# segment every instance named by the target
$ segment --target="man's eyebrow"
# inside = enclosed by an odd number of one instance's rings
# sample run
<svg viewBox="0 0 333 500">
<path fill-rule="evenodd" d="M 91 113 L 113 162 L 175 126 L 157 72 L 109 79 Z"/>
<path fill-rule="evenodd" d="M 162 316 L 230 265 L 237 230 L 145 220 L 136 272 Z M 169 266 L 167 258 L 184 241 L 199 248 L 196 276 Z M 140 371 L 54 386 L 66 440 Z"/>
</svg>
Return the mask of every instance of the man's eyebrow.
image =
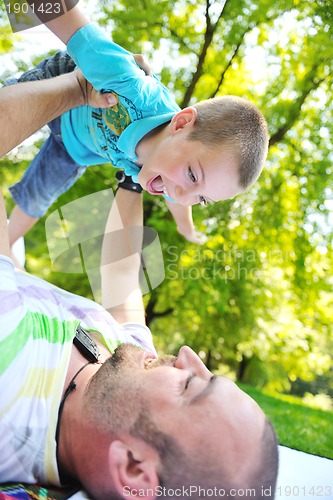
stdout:
<svg viewBox="0 0 333 500">
<path fill-rule="evenodd" d="M 190 402 L 190 405 L 195 404 L 204 399 L 212 392 L 216 384 L 215 384 L 218 379 L 218 377 L 214 375 L 210 378 L 210 379 L 208 383 L 203 390 L 192 398 Z"/>
</svg>

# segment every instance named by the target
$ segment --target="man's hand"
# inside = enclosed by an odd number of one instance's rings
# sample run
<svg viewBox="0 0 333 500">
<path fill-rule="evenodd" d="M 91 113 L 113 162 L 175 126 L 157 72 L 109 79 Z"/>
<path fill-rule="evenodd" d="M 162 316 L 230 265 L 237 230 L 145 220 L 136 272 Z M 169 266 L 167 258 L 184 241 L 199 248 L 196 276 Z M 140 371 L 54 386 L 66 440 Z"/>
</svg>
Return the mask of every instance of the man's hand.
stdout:
<svg viewBox="0 0 333 500">
<path fill-rule="evenodd" d="M 78 69 L 74 71 L 81 90 L 85 104 L 90 106 L 94 108 L 107 108 L 116 105 L 118 101 L 116 97 L 113 93 L 104 93 L 96 90 L 85 78 L 81 70 Z M 142 54 L 133 54 L 136 64 L 145 72 L 147 76 L 152 76 L 151 66 Z"/>
<path fill-rule="evenodd" d="M 2 134 L 0 145 L 0 157 L 8 152 L 47 123 L 71 109 L 97 99 L 98 103 L 95 107 L 100 107 L 100 101 L 106 107 L 116 103 L 114 95 L 110 105 L 109 94 L 99 95 L 87 87 L 82 75 L 78 77 L 76 71 L 55 77 L 38 81 L 25 82 L 0 88 L 0 129 Z"/>
<path fill-rule="evenodd" d="M 85 78 L 81 70 L 79 68 L 73 72 L 81 89 L 82 94 L 85 106 L 86 104 L 94 108 L 107 108 L 117 104 L 117 99 L 115 95 L 111 93 L 103 93 L 96 90 Z"/>
</svg>

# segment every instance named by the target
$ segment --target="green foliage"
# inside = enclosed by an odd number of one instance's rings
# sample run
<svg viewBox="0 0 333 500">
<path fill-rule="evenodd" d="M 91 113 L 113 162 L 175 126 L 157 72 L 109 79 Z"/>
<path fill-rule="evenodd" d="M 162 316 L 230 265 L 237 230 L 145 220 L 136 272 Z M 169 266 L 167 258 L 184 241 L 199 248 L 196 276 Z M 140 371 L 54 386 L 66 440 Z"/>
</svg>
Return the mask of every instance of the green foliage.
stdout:
<svg viewBox="0 0 333 500">
<path fill-rule="evenodd" d="M 11 51 L 14 45 L 14 41 L 19 39 L 19 35 L 13 35 L 9 22 L 5 7 L 4 5 L 0 4 L 0 54 Z"/>
<path fill-rule="evenodd" d="M 333 455 L 332 443 L 333 441 L 333 412 L 310 408 L 303 404 L 301 401 L 294 398 L 289 401 L 285 398 L 282 398 L 278 395 L 268 395 L 257 390 L 252 387 L 241 384 L 241 388 L 257 401 L 273 424 L 280 444 L 297 450 L 332 459 Z"/>
<path fill-rule="evenodd" d="M 113 39 L 133 52 L 144 52 L 156 66 L 164 83 L 174 92 L 181 107 L 216 95 L 233 94 L 248 98 L 257 104 L 266 116 L 271 137 L 267 165 L 256 185 L 236 199 L 205 207 L 194 207 L 194 218 L 199 229 L 207 232 L 209 240 L 202 248 L 192 245 L 179 236 L 162 199 L 145 195 L 146 224 L 158 229 L 164 252 L 166 277 L 162 285 L 146 298 L 149 321 L 161 350 L 175 352 L 184 343 L 191 345 L 211 369 L 233 374 L 239 380 L 281 391 L 289 391 L 299 379 L 313 384 L 318 376 L 330 385 L 332 380 L 333 259 L 332 230 L 332 139 L 333 135 L 332 102 L 333 21 L 329 1 L 281 0 L 276 1 L 228 0 L 222 12 L 220 2 L 177 0 L 171 5 L 164 0 L 122 0 L 116 3 L 100 2 L 102 12 L 98 21 L 112 33 Z M 44 232 L 44 218 L 27 237 L 28 269 L 70 290 L 91 296 L 89 281 L 85 275 L 69 275 L 50 271 Z M 61 204 L 112 185 L 113 173 L 108 166 L 91 168 L 56 204 Z M 1 161 L 1 175 L 4 186 L 14 181 L 13 166 L 17 180 L 26 166 L 28 157 L 35 153 L 34 147 L 20 152 L 19 162 L 13 155 Z"/>
<path fill-rule="evenodd" d="M 10 29 L 9 26 L 0 26 L 0 54 L 12 50 L 13 46 L 12 34 Z"/>
</svg>

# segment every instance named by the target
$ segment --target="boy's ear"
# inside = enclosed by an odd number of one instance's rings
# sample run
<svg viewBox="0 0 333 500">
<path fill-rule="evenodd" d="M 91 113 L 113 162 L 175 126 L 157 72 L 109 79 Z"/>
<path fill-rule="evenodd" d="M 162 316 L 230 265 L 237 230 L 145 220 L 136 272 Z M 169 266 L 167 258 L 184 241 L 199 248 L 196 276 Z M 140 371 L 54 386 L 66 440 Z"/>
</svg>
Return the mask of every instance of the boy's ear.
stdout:
<svg viewBox="0 0 333 500">
<path fill-rule="evenodd" d="M 158 474 L 159 458 L 157 452 L 140 439 L 133 439 L 116 440 L 111 443 L 109 449 L 109 473 L 111 477 L 114 488 L 120 496 L 128 498 L 131 500 L 137 500 L 138 491 L 140 491 L 140 498 L 147 499 L 152 499 L 156 496 L 154 493 L 159 485 L 159 478 Z"/>
<path fill-rule="evenodd" d="M 192 128 L 197 118 L 197 112 L 196 108 L 192 107 L 187 107 L 177 113 L 172 119 L 170 125 L 171 133 L 175 133 L 180 130 L 187 128 Z"/>
</svg>

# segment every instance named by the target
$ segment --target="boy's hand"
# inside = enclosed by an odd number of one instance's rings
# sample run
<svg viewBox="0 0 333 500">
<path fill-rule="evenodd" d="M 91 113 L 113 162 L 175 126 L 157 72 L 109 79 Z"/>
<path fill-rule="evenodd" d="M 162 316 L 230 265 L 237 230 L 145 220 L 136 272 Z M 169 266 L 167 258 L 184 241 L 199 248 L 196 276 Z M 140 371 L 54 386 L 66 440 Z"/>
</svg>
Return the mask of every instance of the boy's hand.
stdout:
<svg viewBox="0 0 333 500">
<path fill-rule="evenodd" d="M 166 200 L 166 203 L 169 209 L 173 216 L 176 223 L 178 232 L 183 236 L 189 241 L 193 243 L 200 244 L 204 244 L 207 240 L 206 235 L 196 230 L 193 222 L 192 213 L 192 206 L 184 206 L 177 203 Z"/>
<path fill-rule="evenodd" d="M 144 71 L 147 76 L 152 76 L 152 72 L 151 67 L 146 58 L 141 54 L 133 54 L 133 58 L 134 58 L 137 65 Z"/>
<path fill-rule="evenodd" d="M 178 228 L 177 227 L 179 234 L 180 234 L 185 237 L 188 241 L 197 244 L 202 244 L 206 243 L 208 238 L 205 234 L 198 231 L 194 228 L 194 227 L 190 229 L 185 231 L 182 231 Z"/>
</svg>

